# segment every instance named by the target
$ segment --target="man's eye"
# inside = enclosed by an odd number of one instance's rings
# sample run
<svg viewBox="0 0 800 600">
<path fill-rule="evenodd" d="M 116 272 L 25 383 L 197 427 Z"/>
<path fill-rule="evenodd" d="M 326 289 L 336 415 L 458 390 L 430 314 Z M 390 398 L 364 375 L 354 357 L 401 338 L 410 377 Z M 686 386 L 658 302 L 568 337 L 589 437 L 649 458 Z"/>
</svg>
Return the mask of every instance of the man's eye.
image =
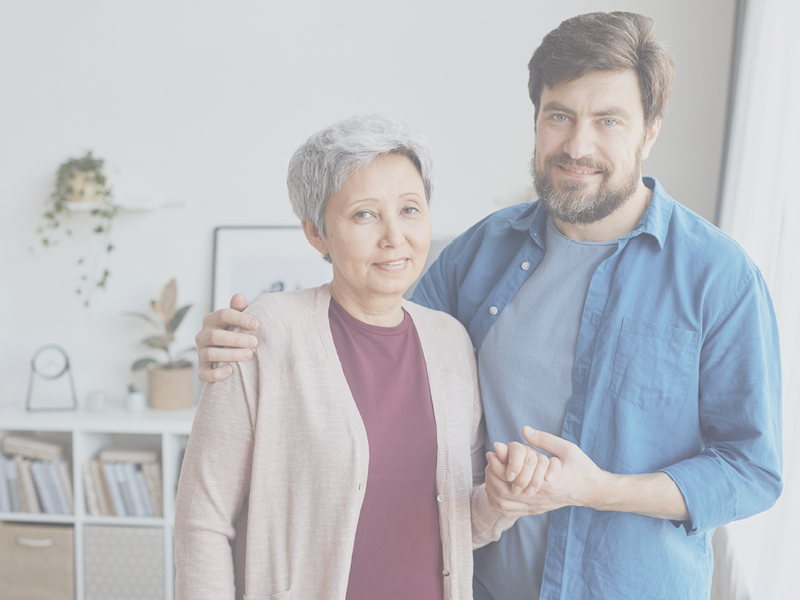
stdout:
<svg viewBox="0 0 800 600">
<path fill-rule="evenodd" d="M 612 126 L 617 124 L 617 121 L 614 119 L 605 119 L 601 122 L 605 125 L 608 126 Z"/>
<path fill-rule="evenodd" d="M 553 115 L 553 119 L 557 121 L 566 121 L 568 117 L 566 115 L 560 114 L 555 114 L 557 115 Z"/>
</svg>

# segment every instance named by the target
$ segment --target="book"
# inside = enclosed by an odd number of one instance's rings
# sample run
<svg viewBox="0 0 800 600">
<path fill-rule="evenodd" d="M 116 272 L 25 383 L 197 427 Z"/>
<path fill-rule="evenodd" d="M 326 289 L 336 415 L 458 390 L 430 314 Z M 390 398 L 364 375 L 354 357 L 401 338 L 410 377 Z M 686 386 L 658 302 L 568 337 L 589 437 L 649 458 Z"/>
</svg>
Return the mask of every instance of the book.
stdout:
<svg viewBox="0 0 800 600">
<path fill-rule="evenodd" d="M 30 471 L 33 478 L 34 484 L 39 501 L 44 513 L 51 514 L 56 514 L 60 512 L 60 508 L 54 495 L 45 463 L 37 460 L 35 461 L 30 461 Z"/>
<path fill-rule="evenodd" d="M 146 516 L 152 517 L 156 516 L 149 490 L 141 466 L 137 466 L 135 473 L 140 495 L 144 504 Z"/>
<path fill-rule="evenodd" d="M 116 473 L 117 480 L 125 508 L 127 516 L 138 516 L 136 510 L 130 486 L 130 484 L 127 479 L 127 474 L 124 467 L 124 463 L 112 462 L 114 463 L 103 463 L 113 465 Z"/>
<path fill-rule="evenodd" d="M 91 461 L 88 461 L 83 464 L 82 468 L 83 484 L 85 493 L 86 509 L 90 516 L 101 516 L 104 514 L 101 511 L 97 494 L 97 484 L 94 478 L 94 473 L 92 469 Z"/>
<path fill-rule="evenodd" d="M 64 445 L 56 442 L 52 442 L 25 436 L 11 435 L 7 435 L 3 438 L 2 445 L 2 451 L 9 455 L 19 455 L 30 459 L 47 460 L 56 460 L 64 455 Z"/>
<path fill-rule="evenodd" d="M 11 512 L 11 504 L 8 485 L 6 479 L 6 467 L 5 465 L 7 460 L 4 456 L 0 455 L 0 512 Z"/>
<path fill-rule="evenodd" d="M 67 514 L 74 514 L 74 497 L 72 475 L 70 462 L 65 460 L 56 461 L 56 466 L 57 476 L 61 484 L 65 497 Z"/>
<path fill-rule="evenodd" d="M 135 463 L 154 462 L 158 460 L 158 453 L 154 450 L 140 450 L 116 448 L 109 448 L 102 450 L 99 454 L 99 460 L 102 462 L 128 462 Z"/>
<path fill-rule="evenodd" d="M 67 491 L 59 471 L 59 466 L 66 463 L 62 460 L 60 461 L 49 461 L 44 463 L 47 469 L 53 490 L 58 503 L 59 514 L 72 514 L 70 502 L 67 496 Z"/>
<path fill-rule="evenodd" d="M 101 466 L 103 477 L 110 497 L 113 510 L 113 515 L 120 516 L 128 516 L 125 503 L 123 499 L 121 487 L 117 477 L 117 473 L 115 463 L 102 463 Z"/>
<path fill-rule="evenodd" d="M 147 462 L 142 464 L 141 467 L 148 489 L 152 503 L 155 517 L 163 517 L 163 487 L 160 462 Z"/>
<path fill-rule="evenodd" d="M 108 487 L 102 472 L 100 460 L 94 459 L 89 461 L 93 476 L 93 481 L 95 488 L 101 515 L 107 516 L 114 515 L 113 505 Z"/>
<path fill-rule="evenodd" d="M 33 513 L 41 513 L 42 511 L 36 492 L 35 486 L 31 472 L 30 461 L 26 458 L 20 455 L 15 455 L 13 459 L 17 467 L 18 481 L 18 487 L 20 494 L 20 507 L 22 512 Z"/>
<path fill-rule="evenodd" d="M 134 516 L 141 517 L 148 516 L 145 506 L 139 487 L 139 483 L 136 474 L 136 468 L 134 462 L 118 462 L 118 468 L 124 473 L 125 484 L 129 492 Z"/>
<path fill-rule="evenodd" d="M 11 508 L 11 512 L 21 512 L 21 508 L 18 478 L 18 473 L 16 463 L 10 458 L 6 458 L 5 473 L 0 475 L 4 477 L 3 481 L 8 489 Z"/>
</svg>

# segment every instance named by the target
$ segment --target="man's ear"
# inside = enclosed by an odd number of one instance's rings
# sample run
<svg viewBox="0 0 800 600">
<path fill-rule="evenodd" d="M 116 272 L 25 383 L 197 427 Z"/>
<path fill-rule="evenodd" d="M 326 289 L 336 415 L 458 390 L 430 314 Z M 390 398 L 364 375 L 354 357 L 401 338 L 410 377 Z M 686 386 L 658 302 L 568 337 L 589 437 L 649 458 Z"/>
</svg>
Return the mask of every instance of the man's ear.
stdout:
<svg viewBox="0 0 800 600">
<path fill-rule="evenodd" d="M 660 131 L 661 119 L 658 119 L 646 129 L 642 151 L 642 160 L 648 159 L 650 151 L 656 140 Z"/>
<path fill-rule="evenodd" d="M 327 246 L 324 239 L 320 233 L 316 225 L 310 221 L 303 220 L 301 223 L 304 233 L 309 243 L 319 252 L 323 255 L 327 255 L 328 253 Z"/>
</svg>

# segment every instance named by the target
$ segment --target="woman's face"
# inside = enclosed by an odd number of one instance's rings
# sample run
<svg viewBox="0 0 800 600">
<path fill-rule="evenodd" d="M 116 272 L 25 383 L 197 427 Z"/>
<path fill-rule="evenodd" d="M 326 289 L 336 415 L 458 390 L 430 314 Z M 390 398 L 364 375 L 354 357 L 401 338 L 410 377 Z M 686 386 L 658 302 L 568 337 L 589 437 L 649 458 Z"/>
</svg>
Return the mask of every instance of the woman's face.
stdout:
<svg viewBox="0 0 800 600">
<path fill-rule="evenodd" d="M 320 237 L 315 227 L 304 224 L 309 240 L 321 253 L 330 255 L 334 271 L 333 288 L 336 299 L 370 303 L 399 302 L 403 293 L 411 286 L 421 273 L 429 250 L 431 233 L 428 207 L 422 178 L 409 158 L 399 154 L 388 154 L 379 157 L 365 167 L 351 174 L 338 193 L 328 199 L 325 215 L 325 238 Z"/>
</svg>

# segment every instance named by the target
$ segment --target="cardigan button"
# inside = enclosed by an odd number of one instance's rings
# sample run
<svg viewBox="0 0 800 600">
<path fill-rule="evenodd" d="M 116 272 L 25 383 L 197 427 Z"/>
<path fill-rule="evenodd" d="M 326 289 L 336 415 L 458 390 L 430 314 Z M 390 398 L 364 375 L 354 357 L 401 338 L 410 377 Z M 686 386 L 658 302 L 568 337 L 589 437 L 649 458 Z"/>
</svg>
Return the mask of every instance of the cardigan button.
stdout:
<svg viewBox="0 0 800 600">
<path fill-rule="evenodd" d="M 444 496 L 440 494 L 436 496 L 437 503 L 438 502 L 440 503 L 444 501 Z"/>
<path fill-rule="evenodd" d="M 445 577 L 449 576 L 450 574 L 449 570 L 445 569 L 444 569 L 442 573 Z"/>
</svg>

